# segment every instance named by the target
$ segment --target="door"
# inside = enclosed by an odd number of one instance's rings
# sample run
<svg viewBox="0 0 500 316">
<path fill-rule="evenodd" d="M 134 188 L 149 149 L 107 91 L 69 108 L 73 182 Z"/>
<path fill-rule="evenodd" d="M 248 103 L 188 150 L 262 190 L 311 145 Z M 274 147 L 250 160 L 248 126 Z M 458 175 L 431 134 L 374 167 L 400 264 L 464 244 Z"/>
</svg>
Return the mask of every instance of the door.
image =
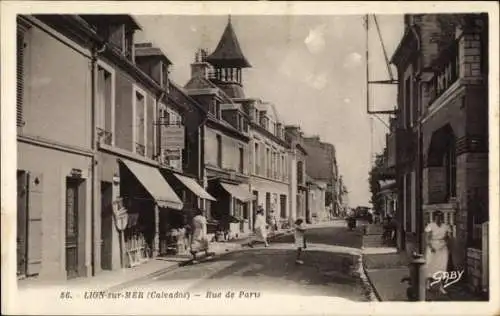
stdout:
<svg viewBox="0 0 500 316">
<path fill-rule="evenodd" d="M 66 183 L 66 270 L 68 279 L 78 277 L 78 253 L 79 255 L 78 243 L 79 231 L 78 227 L 79 195 L 78 193 L 79 179 L 67 178 Z"/>
<path fill-rule="evenodd" d="M 271 206 L 271 195 L 268 191 L 266 194 L 266 207 L 265 214 L 264 214 L 266 218 L 267 220 L 267 218 L 270 214 Z"/>
<path fill-rule="evenodd" d="M 280 195 L 280 202 L 281 218 L 287 218 L 287 196 L 285 195 Z"/>
<path fill-rule="evenodd" d="M 19 277 L 26 276 L 27 272 L 27 235 L 28 221 L 27 217 L 28 195 L 28 178 L 29 174 L 24 171 L 18 171 L 17 174 L 17 237 L 16 241 L 17 251 L 17 276 Z"/>
<path fill-rule="evenodd" d="M 101 182 L 101 241 L 102 239 L 101 248 L 101 268 L 104 270 L 112 270 L 112 236 L 114 229 L 113 224 L 113 220 L 112 213 L 113 215 L 112 204 L 112 183 L 108 182 Z"/>
<path fill-rule="evenodd" d="M 254 229 L 255 218 L 256 220 L 256 214 L 258 210 L 258 191 L 254 190 L 253 192 L 254 200 L 252 201 L 253 209 L 252 216 L 252 220 L 250 228 Z"/>
</svg>

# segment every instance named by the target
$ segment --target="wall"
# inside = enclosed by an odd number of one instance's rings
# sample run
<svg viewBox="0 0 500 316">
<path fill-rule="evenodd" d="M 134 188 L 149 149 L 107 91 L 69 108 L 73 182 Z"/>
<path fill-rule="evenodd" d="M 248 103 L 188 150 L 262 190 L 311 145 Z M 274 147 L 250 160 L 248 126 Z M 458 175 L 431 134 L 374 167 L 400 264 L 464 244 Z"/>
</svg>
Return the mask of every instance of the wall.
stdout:
<svg viewBox="0 0 500 316">
<path fill-rule="evenodd" d="M 335 153 L 334 146 L 331 144 L 320 142 L 318 138 L 304 138 L 304 146 L 308 154 L 306 158 L 307 164 L 307 174 L 316 179 L 321 179 L 329 181 L 332 183 L 335 177 L 335 168 L 334 164 L 335 160 Z"/>
<path fill-rule="evenodd" d="M 68 145 L 89 148 L 91 144 L 91 74 L 89 68 L 90 59 L 52 37 L 37 27 L 32 27 L 25 35 L 25 60 L 24 104 L 23 108 L 25 125 L 21 130 L 21 134 L 32 135 Z"/>
<path fill-rule="evenodd" d="M 266 194 L 267 192 L 271 193 L 271 203 L 272 201 L 272 193 L 277 194 L 277 201 L 275 209 L 275 214 L 279 219 L 281 212 L 280 195 L 287 195 L 287 214 L 290 214 L 289 203 L 290 198 L 289 195 L 289 187 L 287 184 L 264 179 L 255 177 L 251 177 L 250 182 L 250 191 L 259 191 L 258 198 L 258 205 L 262 205 L 266 209 Z M 267 214 L 268 210 L 265 210 L 266 214 Z"/>
<path fill-rule="evenodd" d="M 42 262 L 39 279 L 53 280 L 66 279 L 65 254 L 65 216 L 65 196 L 66 178 L 73 168 L 82 170 L 83 176 L 86 180 L 85 185 L 85 217 L 82 222 L 85 231 L 79 231 L 85 235 L 85 243 L 84 248 L 80 248 L 84 253 L 84 264 L 87 275 L 91 274 L 91 225 L 90 221 L 91 207 L 91 184 L 92 180 L 90 173 L 91 162 L 90 158 L 24 143 L 18 141 L 18 170 L 25 170 L 37 175 L 41 180 L 41 192 L 42 232 L 41 236 L 30 236 L 34 238 L 41 238 Z"/>
<path fill-rule="evenodd" d="M 222 169 L 231 169 L 235 171 L 239 171 L 239 148 L 242 147 L 244 151 L 243 157 L 244 159 L 244 174 L 248 174 L 248 147 L 247 143 L 238 140 L 223 133 L 207 127 L 205 130 L 204 149 L 205 157 L 205 163 L 210 165 L 217 166 L 217 135 L 221 135 L 222 145 Z"/>
<path fill-rule="evenodd" d="M 135 97 L 134 86 L 146 93 L 146 100 L 145 100 L 147 107 L 146 114 L 147 134 L 146 147 L 147 157 L 152 158 L 154 154 L 153 147 L 153 125 L 154 113 L 156 110 L 156 99 L 153 92 L 148 91 L 144 86 L 139 84 L 130 76 L 122 70 L 115 66 L 116 84 L 116 98 L 115 111 L 116 115 L 115 120 L 115 145 L 119 148 L 132 152 L 134 150 L 135 144 L 133 144 L 133 128 L 136 123 L 133 117 L 133 101 Z"/>
</svg>

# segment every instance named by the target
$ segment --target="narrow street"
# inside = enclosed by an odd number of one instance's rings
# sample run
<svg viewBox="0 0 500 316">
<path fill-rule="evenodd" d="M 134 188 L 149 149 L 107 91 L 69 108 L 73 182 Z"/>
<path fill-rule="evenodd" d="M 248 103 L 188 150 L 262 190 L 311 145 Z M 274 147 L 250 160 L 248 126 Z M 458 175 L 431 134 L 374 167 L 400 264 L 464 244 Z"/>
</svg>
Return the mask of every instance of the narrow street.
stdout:
<svg viewBox="0 0 500 316">
<path fill-rule="evenodd" d="M 189 292 L 194 296 L 204 299 L 215 298 L 229 291 L 234 291 L 236 296 L 242 298 L 258 298 L 267 294 L 327 296 L 352 301 L 368 301 L 363 284 L 359 276 L 351 274 L 352 264 L 356 262 L 357 256 L 345 251 L 346 247 L 359 248 L 361 244 L 361 236 L 359 232 L 352 232 L 343 227 L 331 227 L 312 228 L 308 233 L 310 246 L 303 256 L 304 265 L 295 265 L 295 257 L 296 253 L 292 243 L 294 236 L 285 236 L 272 242 L 269 248 L 259 245 L 254 248 L 243 248 L 239 251 L 233 252 L 193 265 L 189 265 L 143 281 L 139 284 L 134 284 L 134 288 L 149 287 L 159 289 L 173 289 Z"/>
</svg>

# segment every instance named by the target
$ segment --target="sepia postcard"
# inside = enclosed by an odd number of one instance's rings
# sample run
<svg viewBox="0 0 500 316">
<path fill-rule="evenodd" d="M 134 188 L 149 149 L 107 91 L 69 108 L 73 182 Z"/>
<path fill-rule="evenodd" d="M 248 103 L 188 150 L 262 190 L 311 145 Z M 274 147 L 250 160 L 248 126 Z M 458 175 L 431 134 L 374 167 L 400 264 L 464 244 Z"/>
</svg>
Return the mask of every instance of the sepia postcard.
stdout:
<svg viewBox="0 0 500 316">
<path fill-rule="evenodd" d="M 498 238 L 499 234 L 499 3 L 474 1 L 451 2 L 231 1 L 2 1 L 1 6 L 1 102 L 2 315 L 76 314 L 169 315 L 494 315 L 500 313 Z"/>
</svg>

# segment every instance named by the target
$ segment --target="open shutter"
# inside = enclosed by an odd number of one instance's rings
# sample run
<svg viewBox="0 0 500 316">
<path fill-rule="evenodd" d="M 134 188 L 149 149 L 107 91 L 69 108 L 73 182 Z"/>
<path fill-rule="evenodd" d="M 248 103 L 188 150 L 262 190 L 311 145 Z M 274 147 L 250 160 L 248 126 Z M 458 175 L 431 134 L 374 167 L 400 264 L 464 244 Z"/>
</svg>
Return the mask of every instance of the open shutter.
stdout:
<svg viewBox="0 0 500 316">
<path fill-rule="evenodd" d="M 18 171 L 17 174 L 17 237 L 16 241 L 17 249 L 17 275 L 26 275 L 26 263 L 27 259 L 26 257 L 27 235 L 27 218 L 28 186 L 28 173 L 24 171 Z"/>
<path fill-rule="evenodd" d="M 41 174 L 30 174 L 28 190 L 29 190 L 28 205 L 28 238 L 27 265 L 28 263 L 27 272 L 28 275 L 38 275 L 41 269 L 42 257 L 42 238 L 43 233 L 42 229 L 43 191 L 43 178 Z"/>
<path fill-rule="evenodd" d="M 17 95 L 17 104 L 16 123 L 18 127 L 22 127 L 24 125 L 23 114 L 23 99 L 24 89 L 23 91 L 24 85 L 24 32 L 18 29 L 17 34 L 17 91 L 16 89 Z"/>
</svg>

